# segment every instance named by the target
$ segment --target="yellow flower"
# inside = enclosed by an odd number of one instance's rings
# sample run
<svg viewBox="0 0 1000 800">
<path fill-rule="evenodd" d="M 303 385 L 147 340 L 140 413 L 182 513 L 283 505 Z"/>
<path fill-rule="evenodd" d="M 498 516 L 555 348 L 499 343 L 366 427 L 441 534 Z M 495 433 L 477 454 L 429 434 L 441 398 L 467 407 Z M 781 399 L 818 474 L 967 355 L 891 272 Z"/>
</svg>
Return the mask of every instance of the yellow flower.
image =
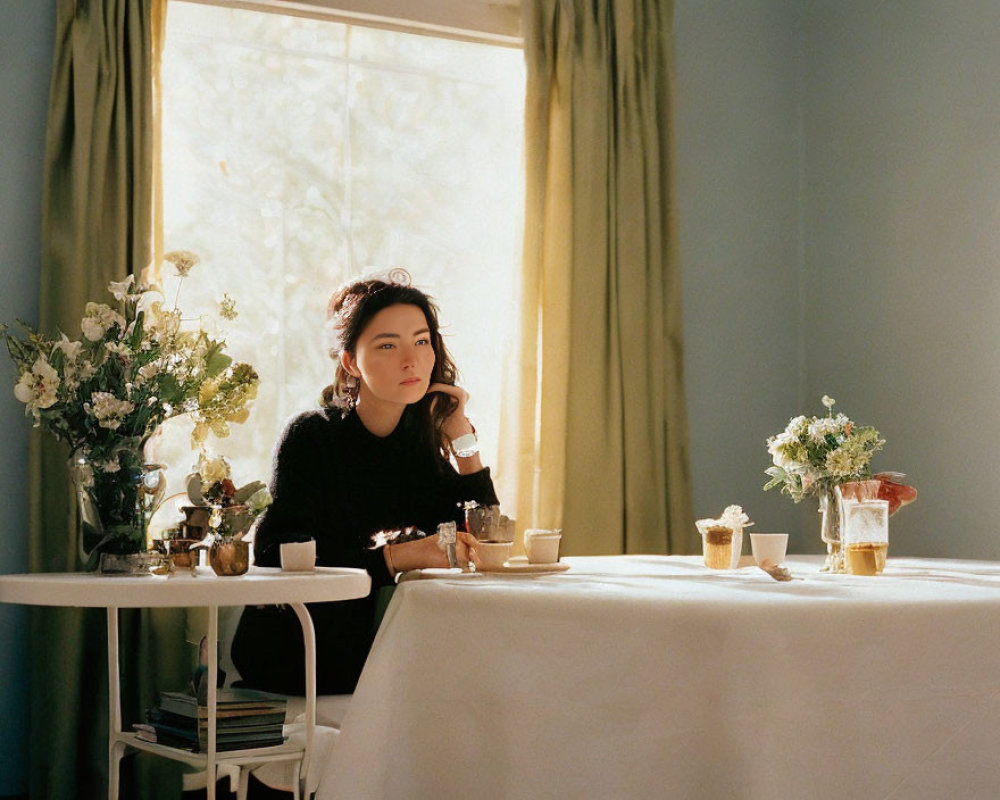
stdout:
<svg viewBox="0 0 1000 800">
<path fill-rule="evenodd" d="M 191 269 L 200 262 L 200 257 L 191 251 L 181 250 L 176 250 L 165 254 L 162 258 L 174 266 L 177 275 L 181 277 L 187 276 Z"/>
<path fill-rule="evenodd" d="M 222 318 L 230 321 L 234 320 L 238 317 L 238 313 L 235 301 L 228 293 L 224 293 L 222 298 L 219 302 L 219 313 Z"/>
<path fill-rule="evenodd" d="M 199 405 L 203 407 L 207 406 L 216 395 L 218 392 L 219 387 L 217 382 L 213 380 L 207 380 L 199 387 Z"/>
</svg>

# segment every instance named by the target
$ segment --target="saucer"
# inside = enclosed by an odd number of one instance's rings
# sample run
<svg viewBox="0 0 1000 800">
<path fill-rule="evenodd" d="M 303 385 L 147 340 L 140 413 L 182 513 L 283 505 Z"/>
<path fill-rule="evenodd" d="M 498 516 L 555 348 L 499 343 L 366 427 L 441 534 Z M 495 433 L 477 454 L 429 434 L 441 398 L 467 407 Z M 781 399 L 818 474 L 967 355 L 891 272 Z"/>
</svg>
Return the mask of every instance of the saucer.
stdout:
<svg viewBox="0 0 1000 800">
<path fill-rule="evenodd" d="M 492 568 L 484 568 L 477 571 L 492 574 L 548 574 L 562 572 L 569 570 L 569 564 L 565 562 L 537 563 L 530 563 L 525 556 L 517 556 L 510 559 L 500 567 Z"/>
</svg>

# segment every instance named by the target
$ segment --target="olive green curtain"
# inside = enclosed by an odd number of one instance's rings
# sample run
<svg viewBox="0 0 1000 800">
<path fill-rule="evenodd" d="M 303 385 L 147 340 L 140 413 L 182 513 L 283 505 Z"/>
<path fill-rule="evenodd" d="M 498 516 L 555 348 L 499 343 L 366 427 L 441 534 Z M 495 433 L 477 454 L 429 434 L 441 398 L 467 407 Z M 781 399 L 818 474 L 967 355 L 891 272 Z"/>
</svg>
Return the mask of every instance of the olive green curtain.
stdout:
<svg viewBox="0 0 1000 800">
<path fill-rule="evenodd" d="M 154 41 L 162 30 L 164 7 L 162 0 L 58 0 L 55 56 L 51 81 L 43 190 L 40 325 L 46 333 L 58 329 L 75 339 L 86 301 L 107 301 L 106 285 L 148 265 L 151 227 Z M 32 620 L 31 798 L 98 798 L 107 794 L 107 697 L 106 614 L 101 610 L 36 610 Z M 185 612 L 170 609 L 161 611 L 121 611 L 124 718 L 126 724 L 139 720 L 159 688 L 181 688 L 190 670 L 192 651 L 185 643 Z M 77 551 L 75 514 L 68 484 L 65 450 L 38 431 L 32 436 L 30 456 L 30 566 L 33 571 L 74 571 L 82 568 Z M 178 797 L 180 789 L 177 768 L 143 756 L 136 764 L 128 759 L 123 787 L 133 797 Z"/>
<path fill-rule="evenodd" d="M 527 69 L 526 128 L 526 221 L 523 283 L 524 309 L 518 438 L 518 515 L 535 525 L 564 528 L 564 553 L 695 553 L 682 364 L 681 307 L 671 183 L 671 2 L 667 0 L 521 0 Z"/>
</svg>

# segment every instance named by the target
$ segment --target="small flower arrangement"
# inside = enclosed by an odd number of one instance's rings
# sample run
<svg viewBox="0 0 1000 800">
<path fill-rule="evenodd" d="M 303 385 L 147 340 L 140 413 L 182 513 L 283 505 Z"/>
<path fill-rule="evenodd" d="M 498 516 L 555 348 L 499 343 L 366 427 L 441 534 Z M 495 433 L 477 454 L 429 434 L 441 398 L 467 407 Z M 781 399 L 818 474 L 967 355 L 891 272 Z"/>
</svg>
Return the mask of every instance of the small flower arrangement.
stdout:
<svg viewBox="0 0 1000 800">
<path fill-rule="evenodd" d="M 258 479 L 238 488 L 232 480 L 231 465 L 224 456 L 211 456 L 203 451 L 199 456 L 195 471 L 188 476 L 187 493 L 189 500 L 196 506 L 207 506 L 213 508 L 209 523 L 216 538 L 242 538 L 254 521 L 270 505 L 272 498 L 265 484 Z"/>
<path fill-rule="evenodd" d="M 80 324 L 80 338 L 71 339 L 64 331 L 50 339 L 26 323 L 18 321 L 19 333 L 1 324 L 0 333 L 18 373 L 14 393 L 35 423 L 69 446 L 77 488 L 88 492 L 101 517 L 96 548 L 113 553 L 137 552 L 146 546 L 142 520 L 136 518 L 136 488 L 126 477 L 143 469 L 142 446 L 165 420 L 187 413 L 194 419 L 193 446 L 205 440 L 210 431 L 221 438 L 229 434 L 229 424 L 244 422 L 258 386 L 258 375 L 250 364 L 235 362 L 225 351 L 225 342 L 206 330 L 202 320 L 186 320 L 175 303 L 168 307 L 161 285 L 150 268 L 137 283 L 133 275 L 108 285 L 114 304 L 87 302 Z M 200 259 L 188 251 L 174 251 L 163 258 L 172 265 L 181 281 Z M 229 317 L 235 313 L 231 300 L 225 298 L 220 312 Z"/>
<path fill-rule="evenodd" d="M 741 533 L 743 529 L 755 525 L 740 505 L 730 505 L 725 508 L 719 519 L 708 518 L 697 520 L 695 524 L 701 534 L 713 529 L 722 529 L 732 533 Z"/>
<path fill-rule="evenodd" d="M 833 414 L 834 399 L 824 395 L 821 402 L 827 409 L 827 415 L 822 417 L 799 416 L 792 418 L 783 432 L 767 439 L 767 448 L 774 464 L 764 472 L 771 478 L 764 486 L 765 491 L 777 487 L 797 502 L 808 496 L 821 494 L 839 484 L 863 479 L 870 474 L 869 466 L 872 456 L 884 446 L 885 442 L 874 427 L 857 425 L 842 413 Z"/>
</svg>

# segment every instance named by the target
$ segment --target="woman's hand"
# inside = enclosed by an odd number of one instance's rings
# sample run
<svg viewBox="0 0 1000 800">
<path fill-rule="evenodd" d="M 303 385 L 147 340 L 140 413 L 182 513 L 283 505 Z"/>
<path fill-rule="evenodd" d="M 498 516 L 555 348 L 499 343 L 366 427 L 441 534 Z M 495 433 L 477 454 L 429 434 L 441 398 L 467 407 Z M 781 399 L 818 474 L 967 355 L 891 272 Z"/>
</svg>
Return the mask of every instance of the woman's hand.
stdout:
<svg viewBox="0 0 1000 800">
<path fill-rule="evenodd" d="M 468 392 L 461 387 L 454 385 L 442 383 L 434 383 L 429 386 L 428 393 L 436 392 L 454 398 L 456 405 L 442 423 L 441 430 L 451 442 L 465 434 L 474 432 L 474 428 L 466 416 L 465 409 L 469 396 Z M 433 398 L 432 405 L 432 411 L 438 402 L 447 402 L 444 398 Z"/>
<path fill-rule="evenodd" d="M 386 563 L 392 574 L 413 569 L 441 567 L 450 567 L 446 551 L 440 543 L 440 534 L 434 534 L 423 538 L 402 543 L 387 545 L 384 549 Z M 468 567 L 470 561 L 478 567 L 482 564 L 476 547 L 477 541 L 473 535 L 464 531 L 457 531 L 456 554 L 458 565 L 464 569 Z"/>
</svg>

